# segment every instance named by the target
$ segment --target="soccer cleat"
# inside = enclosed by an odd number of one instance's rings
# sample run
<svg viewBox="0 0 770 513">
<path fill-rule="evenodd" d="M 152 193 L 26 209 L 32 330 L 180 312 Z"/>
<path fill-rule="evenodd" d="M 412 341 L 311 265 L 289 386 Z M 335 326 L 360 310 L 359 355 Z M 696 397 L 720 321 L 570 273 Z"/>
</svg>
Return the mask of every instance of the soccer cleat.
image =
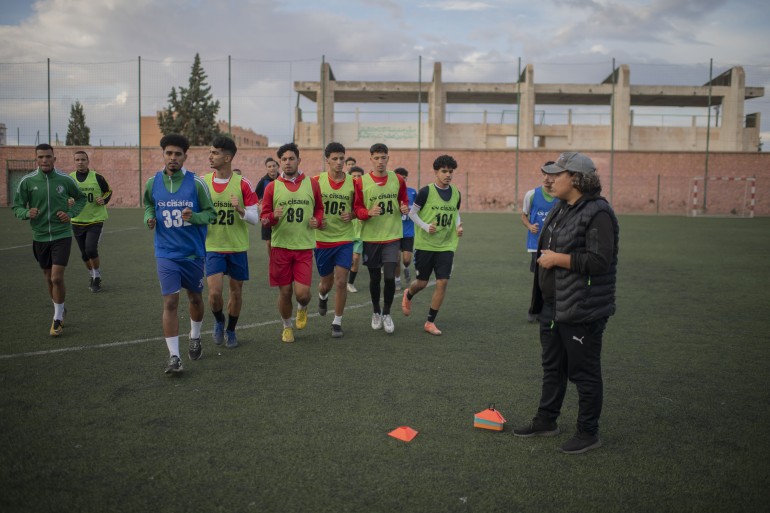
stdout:
<svg viewBox="0 0 770 513">
<path fill-rule="evenodd" d="M 549 420 L 536 416 L 526 425 L 518 427 L 513 429 L 514 436 L 523 437 L 543 436 L 548 437 L 559 435 L 560 431 L 556 422 L 552 420 Z"/>
<path fill-rule="evenodd" d="M 93 288 L 94 278 L 92 275 L 89 279 L 89 283 L 88 287 L 91 292 L 94 292 Z"/>
<path fill-rule="evenodd" d="M 391 334 L 393 333 L 395 328 L 394 325 L 391 315 L 387 314 L 382 316 L 382 320 L 385 333 Z"/>
<path fill-rule="evenodd" d="M 166 374 L 173 373 L 178 373 L 182 372 L 183 368 L 182 363 L 180 357 L 176 355 L 172 355 L 169 359 L 165 372 Z"/>
<path fill-rule="evenodd" d="M 216 321 L 213 333 L 213 340 L 216 345 L 221 345 L 224 341 L 224 322 L 220 322 Z"/>
<path fill-rule="evenodd" d="M 332 324 L 331 335 L 334 338 L 339 338 L 343 337 L 343 331 L 341 327 L 341 325 L 336 324 Z"/>
<path fill-rule="evenodd" d="M 535 323 L 538 320 L 536 315 L 529 313 L 527 313 L 527 322 L 531 323 Z"/>
<path fill-rule="evenodd" d="M 296 316 L 296 326 L 298 330 L 304 329 L 307 325 L 308 314 L 307 313 L 307 309 L 298 310 Z"/>
<path fill-rule="evenodd" d="M 201 339 L 200 337 L 196 338 L 190 338 L 188 354 L 190 360 L 197 360 L 201 358 L 202 354 L 202 350 Z"/>
<path fill-rule="evenodd" d="M 348 282 L 347 287 L 348 292 L 353 293 L 357 293 L 358 291 L 354 284 Z"/>
<path fill-rule="evenodd" d="M 411 300 L 409 300 L 407 296 L 409 291 L 409 289 L 405 290 L 402 299 L 401 306 L 402 312 L 405 316 L 409 316 L 411 313 Z"/>
<path fill-rule="evenodd" d="M 101 279 L 100 277 L 96 277 L 92 279 L 92 283 L 90 287 L 91 292 L 95 293 L 101 291 Z"/>
<path fill-rule="evenodd" d="M 402 289 L 401 281 L 400 277 L 396 277 L 395 282 L 395 290 L 397 291 L 401 291 Z"/>
<path fill-rule="evenodd" d="M 320 316 L 325 316 L 327 312 L 328 297 L 327 295 L 327 299 L 323 299 L 319 297 L 318 304 L 318 312 Z"/>
<path fill-rule="evenodd" d="M 424 325 L 424 331 L 430 334 L 435 336 L 439 336 L 442 335 L 442 331 L 438 329 L 434 323 L 427 321 Z"/>
<path fill-rule="evenodd" d="M 238 347 L 238 344 L 236 335 L 235 331 L 233 331 L 227 330 L 225 336 L 225 341 L 226 347 L 232 349 Z"/>
<path fill-rule="evenodd" d="M 404 276 L 405 282 L 408 288 L 411 280 L 410 277 L 410 272 L 408 267 L 405 267 L 404 270 Z"/>
<path fill-rule="evenodd" d="M 293 343 L 294 341 L 293 329 L 290 327 L 284 327 L 282 333 L 282 342 L 287 343 Z"/>
<path fill-rule="evenodd" d="M 583 432 L 578 431 L 574 436 L 560 446 L 559 449 L 562 453 L 569 454 L 579 454 L 601 447 L 602 443 L 598 436 Z"/>
<path fill-rule="evenodd" d="M 65 317 L 66 319 L 67 311 L 66 305 L 63 310 L 61 322 L 61 325 L 63 328 Z"/>
<path fill-rule="evenodd" d="M 62 322 L 63 321 L 54 319 L 51 326 L 49 333 L 50 333 L 50 336 L 57 337 L 62 334 L 63 331 Z"/>
<path fill-rule="evenodd" d="M 377 330 L 382 329 L 383 325 L 383 320 L 381 314 L 377 313 L 373 313 L 372 317 L 371 324 L 372 329 Z"/>
</svg>

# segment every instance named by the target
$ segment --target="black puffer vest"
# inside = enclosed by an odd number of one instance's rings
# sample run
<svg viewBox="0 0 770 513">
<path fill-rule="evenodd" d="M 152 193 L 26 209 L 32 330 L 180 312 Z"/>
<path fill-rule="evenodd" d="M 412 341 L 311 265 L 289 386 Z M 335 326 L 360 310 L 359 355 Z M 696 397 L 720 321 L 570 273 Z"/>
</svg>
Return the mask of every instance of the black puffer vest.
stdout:
<svg viewBox="0 0 770 513">
<path fill-rule="evenodd" d="M 538 256 L 548 241 L 549 225 L 556 220 L 559 227 L 550 242 L 550 249 L 558 253 L 572 254 L 586 252 L 587 227 L 596 214 L 603 211 L 608 213 L 612 220 L 614 235 L 614 249 L 609 269 L 606 273 L 595 275 L 585 275 L 559 267 L 555 268 L 555 321 L 571 323 L 588 322 L 611 316 L 615 313 L 615 288 L 618 257 L 619 227 L 617 218 L 605 198 L 597 195 L 584 195 L 573 207 L 559 215 L 560 210 L 567 209 L 567 204 L 563 201 L 551 211 L 541 231 L 543 235 L 538 242 Z M 535 272 L 531 312 L 536 314 L 542 310 L 543 300 L 538 281 L 539 266 Z"/>
</svg>

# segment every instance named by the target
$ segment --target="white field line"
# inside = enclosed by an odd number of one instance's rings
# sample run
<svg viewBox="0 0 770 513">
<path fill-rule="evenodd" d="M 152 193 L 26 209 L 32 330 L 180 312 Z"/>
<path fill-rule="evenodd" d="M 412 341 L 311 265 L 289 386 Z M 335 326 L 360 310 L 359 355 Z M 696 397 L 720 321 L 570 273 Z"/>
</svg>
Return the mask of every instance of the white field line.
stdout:
<svg viewBox="0 0 770 513">
<path fill-rule="evenodd" d="M 12 354 L 0 354 L 0 360 L 7 360 L 17 358 L 49 355 L 59 353 L 74 352 L 95 349 L 101 349 L 135 345 L 150 342 L 166 341 L 163 336 L 105 343 L 95 345 L 66 347 L 54 349 Z M 250 329 L 275 324 L 279 324 L 282 322 L 279 318 L 274 320 L 266 321 L 244 325 L 238 325 L 238 330 Z M 345 310 L 351 310 L 371 306 L 371 301 L 353 305 L 346 305 Z M 394 305 L 399 308 L 401 303 L 398 303 L 399 293 L 396 293 L 394 300 Z M 201 331 L 202 335 L 212 334 L 213 330 Z M 308 317 L 318 317 L 319 313 L 309 313 Z M 433 280 L 428 283 L 428 287 L 435 285 L 435 281 Z M 368 293 L 368 287 L 364 287 L 363 291 Z"/>
<path fill-rule="evenodd" d="M 117 233 L 126 231 L 133 230 L 141 229 L 141 227 L 132 227 L 130 228 L 125 228 L 116 230 L 104 231 L 103 230 L 103 234 Z M 32 245 L 31 243 L 27 244 L 16 246 L 0 248 L 0 251 L 3 251 L 31 247 Z"/>
</svg>

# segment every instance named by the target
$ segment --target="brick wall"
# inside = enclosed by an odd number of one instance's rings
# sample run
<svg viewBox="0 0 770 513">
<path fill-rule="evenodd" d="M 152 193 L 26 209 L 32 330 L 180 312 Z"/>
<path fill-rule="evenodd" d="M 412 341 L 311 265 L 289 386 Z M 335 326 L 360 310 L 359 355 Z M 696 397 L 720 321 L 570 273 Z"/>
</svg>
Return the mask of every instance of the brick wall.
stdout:
<svg viewBox="0 0 770 513">
<path fill-rule="evenodd" d="M 705 155 L 691 152 L 616 152 L 614 156 L 614 173 L 610 181 L 610 152 L 588 152 L 599 170 L 605 196 L 609 196 L 611 181 L 613 206 L 618 213 L 685 214 L 690 207 L 692 186 L 691 178 L 704 175 Z M 534 150 L 519 152 L 518 201 L 516 197 L 516 152 L 509 150 L 424 150 L 420 157 L 420 186 L 433 181 L 432 162 L 439 154 L 450 153 L 460 164 L 453 180 L 463 194 L 464 211 L 509 211 L 519 204 L 527 190 L 540 184 L 540 167 L 546 160 L 555 160 L 559 154 L 550 151 Z M 145 180 L 163 166 L 160 148 L 142 148 L 142 173 L 140 185 L 138 148 L 78 147 L 56 147 L 57 168 L 72 172 L 74 150 L 83 149 L 89 153 L 92 168 L 103 174 L 114 190 L 112 207 L 134 207 L 139 205 L 139 196 Z M 709 176 L 756 176 L 756 215 L 770 216 L 770 153 L 714 153 L 709 156 Z M 745 182 L 708 182 L 709 213 L 727 214 L 743 205 L 746 192 Z M 233 164 L 254 184 L 264 173 L 263 159 L 275 155 L 275 148 L 245 148 L 238 151 Z M 391 152 L 389 168 L 404 167 L 410 171 L 408 185 L 417 188 L 417 150 L 397 150 Z M 312 176 L 323 168 L 323 157 L 321 149 L 301 149 L 301 169 Z M 208 148 L 190 148 L 185 166 L 199 174 L 208 173 Z M 1 146 L 0 161 L 4 167 L 8 159 L 34 159 L 34 147 Z M 8 197 L 7 171 L 0 172 L 0 205 L 8 205 L 12 199 Z M 364 169 L 368 169 L 369 155 L 367 150 L 350 150 L 347 155 L 353 156 Z"/>
</svg>

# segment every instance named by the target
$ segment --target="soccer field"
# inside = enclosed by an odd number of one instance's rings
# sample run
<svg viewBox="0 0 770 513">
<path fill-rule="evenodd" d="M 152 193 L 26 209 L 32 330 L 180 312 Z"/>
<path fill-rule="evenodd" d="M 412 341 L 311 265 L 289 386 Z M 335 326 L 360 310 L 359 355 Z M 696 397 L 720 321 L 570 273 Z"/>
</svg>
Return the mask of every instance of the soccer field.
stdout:
<svg viewBox="0 0 770 513">
<path fill-rule="evenodd" d="M 460 243 L 446 300 L 436 322 L 445 334 L 436 338 L 422 332 L 432 287 L 417 296 L 408 319 L 394 303 L 395 334 L 371 330 L 366 271 L 358 277 L 359 293 L 349 295 L 342 340 L 329 337 L 331 317 L 317 317 L 315 286 L 308 329 L 296 332 L 295 344 L 281 344 L 276 290 L 267 287 L 265 247 L 253 229 L 250 257 L 252 279 L 244 287 L 244 306 L 239 323 L 239 349 L 227 350 L 210 343 L 213 320 L 207 305 L 201 361 L 184 360 L 185 373 L 174 377 L 163 374 L 167 353 L 161 330 L 161 296 L 155 272 L 151 232 L 143 228 L 140 209 L 111 210 L 101 245 L 103 292 L 93 295 L 75 243 L 66 275 L 68 312 L 62 337 L 47 336 L 53 309 L 31 249 L 31 230 L 7 209 L 0 209 L 2 292 L 0 296 L 0 512 L 401 511 L 405 512 L 714 511 L 765 511 L 770 497 L 770 445 L 765 429 L 770 423 L 770 271 L 770 218 L 744 219 L 621 216 L 618 313 L 610 319 L 603 344 L 605 399 L 600 434 L 605 446 L 583 455 L 567 456 L 555 449 L 573 433 L 577 409 L 576 389 L 570 385 L 560 423 L 563 433 L 555 438 L 522 439 L 511 436 L 510 427 L 527 421 L 535 414 L 540 388 L 538 327 L 525 322 L 532 280 L 524 247 L 525 231 L 515 214 L 463 214 L 465 234 Z M 473 414 L 493 403 L 509 422 L 503 434 L 473 428 Z M 420 432 L 409 444 L 388 437 L 386 433 L 405 424 Z M 180 333 L 188 331 L 187 300 L 180 301 Z"/>
</svg>

